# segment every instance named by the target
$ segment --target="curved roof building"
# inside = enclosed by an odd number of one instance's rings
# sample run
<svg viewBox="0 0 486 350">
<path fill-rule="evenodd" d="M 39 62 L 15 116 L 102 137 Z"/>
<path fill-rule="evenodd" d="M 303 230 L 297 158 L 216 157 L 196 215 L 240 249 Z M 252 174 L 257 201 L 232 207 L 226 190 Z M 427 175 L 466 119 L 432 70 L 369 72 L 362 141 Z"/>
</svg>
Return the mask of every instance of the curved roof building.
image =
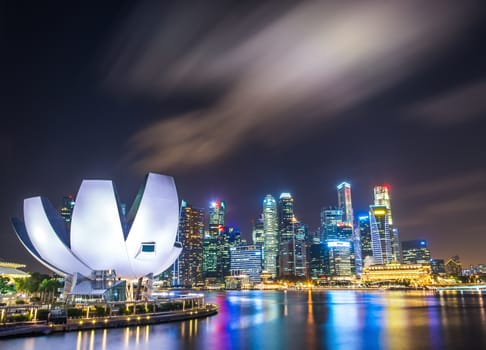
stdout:
<svg viewBox="0 0 486 350">
<path fill-rule="evenodd" d="M 89 277 L 94 271 L 105 270 L 114 270 L 118 277 L 129 279 L 139 278 L 151 274 L 156 275 L 164 271 L 176 260 L 182 249 L 180 243 L 176 242 L 179 211 L 178 199 L 175 184 L 172 177 L 149 172 L 127 216 L 122 215 L 121 207 L 112 180 L 84 180 L 79 189 L 72 215 L 70 230 L 68 230 L 61 215 L 46 198 L 40 197 L 28 198 L 24 200 L 24 220 L 12 219 L 16 233 L 25 248 L 41 263 L 53 271 L 63 276 L 79 274 Z"/>
</svg>

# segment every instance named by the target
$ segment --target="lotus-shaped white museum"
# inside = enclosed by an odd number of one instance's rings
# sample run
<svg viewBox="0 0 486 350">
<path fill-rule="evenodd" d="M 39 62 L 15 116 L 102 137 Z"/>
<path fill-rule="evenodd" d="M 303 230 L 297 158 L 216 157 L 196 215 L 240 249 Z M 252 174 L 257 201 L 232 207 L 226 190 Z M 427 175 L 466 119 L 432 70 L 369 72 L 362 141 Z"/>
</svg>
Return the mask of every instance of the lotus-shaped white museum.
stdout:
<svg viewBox="0 0 486 350">
<path fill-rule="evenodd" d="M 69 229 L 61 215 L 45 197 L 32 197 L 24 200 L 24 220 L 12 219 L 17 236 L 28 251 L 41 263 L 58 274 L 69 277 L 80 275 L 88 277 L 99 271 L 109 271 L 118 279 L 139 279 L 148 275 L 156 275 L 167 269 L 178 257 L 182 249 L 180 243 L 176 242 L 179 214 L 179 206 L 175 184 L 172 177 L 153 173 L 149 173 L 129 212 L 125 216 L 112 181 L 106 180 L 83 180 L 76 198 Z"/>
</svg>

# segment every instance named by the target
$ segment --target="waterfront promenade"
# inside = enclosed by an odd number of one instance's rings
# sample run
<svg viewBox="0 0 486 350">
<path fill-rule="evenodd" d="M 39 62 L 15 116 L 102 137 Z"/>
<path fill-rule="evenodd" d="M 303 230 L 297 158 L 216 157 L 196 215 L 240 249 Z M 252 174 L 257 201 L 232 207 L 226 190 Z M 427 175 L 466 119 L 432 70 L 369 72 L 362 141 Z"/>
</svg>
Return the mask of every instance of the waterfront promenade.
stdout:
<svg viewBox="0 0 486 350">
<path fill-rule="evenodd" d="M 187 320 L 211 316 L 217 314 L 219 308 L 214 304 L 203 304 L 203 305 L 188 309 L 138 314 L 99 317 L 69 318 L 63 323 L 56 323 L 45 321 L 19 322 L 17 323 L 5 323 L 0 326 L 0 339 L 4 338 L 24 336 L 47 335 L 53 333 L 97 329 L 147 325 Z"/>
</svg>

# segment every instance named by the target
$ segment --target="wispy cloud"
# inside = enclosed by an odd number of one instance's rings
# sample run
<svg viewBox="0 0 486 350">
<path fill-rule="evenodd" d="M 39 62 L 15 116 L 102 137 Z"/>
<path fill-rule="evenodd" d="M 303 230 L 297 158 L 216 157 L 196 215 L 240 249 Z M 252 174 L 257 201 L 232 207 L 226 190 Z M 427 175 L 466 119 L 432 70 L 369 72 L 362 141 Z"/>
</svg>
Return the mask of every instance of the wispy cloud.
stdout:
<svg viewBox="0 0 486 350">
<path fill-rule="evenodd" d="M 439 198 L 443 195 L 448 195 L 460 193 L 466 193 L 470 191 L 476 191 L 483 188 L 483 185 L 486 185 L 486 173 L 482 171 L 473 171 L 462 173 L 449 175 L 445 177 L 440 177 L 424 183 L 417 183 L 407 187 L 402 188 L 402 197 L 404 200 L 417 201 L 422 201 L 428 198 Z"/>
<path fill-rule="evenodd" d="M 332 121 L 344 112 L 377 95 L 414 72 L 460 31 L 465 22 L 466 6 L 438 6 L 420 1 L 394 2 L 373 1 L 365 2 L 355 1 L 337 2 L 304 2 L 294 6 L 275 4 L 239 8 L 204 5 L 193 9 L 175 7 L 161 15 L 161 9 L 146 4 L 130 19 L 113 48 L 107 82 L 112 89 L 124 94 L 145 93 L 154 96 L 170 96 L 187 90 L 199 92 L 215 88 L 220 92 L 215 102 L 207 108 L 161 120 L 136 133 L 131 142 L 130 160 L 140 169 L 164 170 L 202 165 L 227 156 L 250 141 L 270 146 L 289 139 L 294 140 L 316 125 Z"/>
<path fill-rule="evenodd" d="M 482 117 L 486 117 L 486 82 L 485 80 L 471 84 L 467 84 L 420 102 L 409 108 L 406 112 L 407 118 L 421 121 L 436 126 L 446 126 L 455 125 L 469 120 L 475 118 Z"/>
<path fill-rule="evenodd" d="M 477 230 L 482 229 L 486 234 L 486 223 L 478 219 L 482 216 L 486 207 L 486 173 L 477 171 L 441 177 L 422 183 L 401 188 L 401 205 L 410 208 L 406 219 L 400 221 L 400 225 L 405 231 L 410 230 L 430 229 L 432 227 L 436 230 L 463 232 L 470 232 L 470 225 L 475 225 Z"/>
<path fill-rule="evenodd" d="M 403 208 L 408 208 L 406 214 L 396 220 L 400 231 L 401 240 L 414 239 L 429 239 L 432 255 L 436 258 L 446 258 L 458 254 L 469 263 L 483 263 L 484 255 L 481 250 L 485 243 L 486 231 L 486 223 L 483 218 L 486 207 L 486 174 L 481 178 L 478 173 L 464 173 L 463 175 L 449 176 L 436 179 L 436 183 L 427 189 L 428 185 L 425 183 L 409 187 L 413 195 L 402 198 L 403 202 L 398 203 Z M 404 211 L 397 210 L 398 213 L 404 214 Z M 407 188 L 403 188 L 403 192 L 408 192 Z"/>
</svg>

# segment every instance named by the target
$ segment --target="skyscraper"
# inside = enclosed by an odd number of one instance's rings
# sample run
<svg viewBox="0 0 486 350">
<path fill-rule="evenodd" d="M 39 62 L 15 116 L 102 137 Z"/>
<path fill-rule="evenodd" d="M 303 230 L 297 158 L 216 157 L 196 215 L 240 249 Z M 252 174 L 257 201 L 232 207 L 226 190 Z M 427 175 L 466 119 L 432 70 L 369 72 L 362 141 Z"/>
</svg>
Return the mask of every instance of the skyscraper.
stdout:
<svg viewBox="0 0 486 350">
<path fill-rule="evenodd" d="M 218 261 L 218 266 L 221 265 L 218 269 L 223 280 L 225 277 L 230 275 L 231 265 L 231 249 L 241 245 L 241 235 L 240 231 L 237 227 L 229 226 L 225 226 L 223 231 L 219 238 L 218 243 L 219 252 Z"/>
<path fill-rule="evenodd" d="M 326 245 L 327 245 L 328 256 L 329 270 L 328 274 L 332 277 L 336 277 L 340 278 L 347 277 L 351 277 L 352 273 L 351 245 L 351 241 L 341 240 L 329 240 Z"/>
<path fill-rule="evenodd" d="M 426 264 L 430 264 L 431 257 L 429 248 L 426 240 L 411 240 L 407 241 L 402 241 L 402 249 L 403 263 L 408 264 L 415 264 L 419 263 Z"/>
<path fill-rule="evenodd" d="M 225 201 L 216 200 L 211 203 L 209 209 L 208 221 L 209 229 L 209 234 L 216 237 L 219 233 L 222 227 L 224 227 L 225 223 L 226 205 Z"/>
<path fill-rule="evenodd" d="M 356 272 L 356 250 L 354 244 L 355 237 L 354 236 L 354 228 L 352 224 L 348 222 L 338 223 L 338 238 L 339 242 L 349 243 L 349 254 L 347 258 L 345 258 L 350 260 L 348 261 L 341 260 L 341 263 L 350 265 L 350 274 L 355 276 Z"/>
<path fill-rule="evenodd" d="M 351 186 L 348 182 L 343 182 L 337 186 L 338 202 L 338 208 L 342 210 L 343 215 L 342 222 L 351 224 L 352 226 L 354 220 L 352 204 L 351 193 Z"/>
<path fill-rule="evenodd" d="M 263 269 L 274 277 L 276 277 L 277 273 L 278 242 L 278 226 L 277 207 L 276 202 L 273 196 L 269 194 L 267 194 L 263 202 L 263 226 L 264 234 Z"/>
<path fill-rule="evenodd" d="M 278 207 L 278 222 L 279 238 L 279 242 L 284 242 L 292 239 L 294 235 L 294 213 L 293 204 L 294 200 L 290 193 L 282 193 L 279 198 Z"/>
<path fill-rule="evenodd" d="M 295 238 L 294 236 L 295 247 L 294 251 L 295 257 L 295 269 L 294 274 L 295 276 L 304 278 L 308 277 L 308 264 L 307 243 L 306 239 L 308 234 L 308 230 L 307 225 L 303 224 L 296 220 L 294 225 L 295 231 Z"/>
<path fill-rule="evenodd" d="M 355 241 L 359 243 L 359 235 L 355 234 L 354 217 L 351 194 L 351 186 L 348 182 L 343 182 L 337 186 L 338 204 L 338 208 L 342 210 L 343 217 L 342 218 L 342 224 L 339 229 L 341 233 L 339 238 L 341 242 L 349 242 L 349 261 L 351 274 L 356 274 L 357 269 L 360 269 L 361 263 L 360 247 L 355 247 Z M 348 262 L 346 256 L 341 262 L 345 266 L 339 270 L 343 272 L 347 272 L 347 266 Z"/>
<path fill-rule="evenodd" d="M 195 286 L 203 282 L 202 271 L 203 259 L 203 255 L 204 219 L 204 210 L 194 208 L 184 201 L 182 201 L 179 225 L 179 238 L 183 248 L 178 260 L 179 274 L 177 284 L 187 286 Z"/>
<path fill-rule="evenodd" d="M 386 205 L 371 205 L 369 214 L 370 220 L 370 226 L 372 243 L 373 257 L 377 264 L 383 264 L 393 262 L 390 228 L 388 222 L 388 211 Z"/>
<path fill-rule="evenodd" d="M 398 228 L 394 225 L 393 220 L 391 207 L 390 186 L 385 184 L 386 185 L 378 185 L 374 187 L 374 206 L 385 206 L 387 211 L 387 220 L 389 228 L 390 234 L 391 245 L 392 253 L 392 259 L 396 261 L 401 262 L 401 253 L 399 236 L 398 232 Z"/>
<path fill-rule="evenodd" d="M 385 206 L 387 210 L 387 217 L 388 225 L 393 225 L 391 206 L 390 193 L 390 186 L 388 185 L 378 185 L 374 187 L 374 205 L 377 206 Z"/>
<path fill-rule="evenodd" d="M 343 211 L 341 209 L 330 207 L 322 208 L 320 216 L 321 222 L 321 233 L 322 231 L 321 238 L 322 242 L 326 242 L 328 240 L 333 239 L 337 239 L 338 235 L 338 224 L 342 222 L 343 215 Z"/>
<path fill-rule="evenodd" d="M 224 233 L 226 206 L 226 202 L 217 200 L 210 203 L 208 218 L 208 230 L 205 234 L 203 242 L 203 277 L 207 283 L 222 283 L 224 280 L 223 263 L 223 259 Z"/>
<path fill-rule="evenodd" d="M 361 248 L 361 256 L 363 261 L 368 257 L 372 257 L 373 255 L 372 240 L 371 236 L 370 219 L 369 215 L 360 215 L 358 218 L 358 229 L 360 238 Z"/>
<path fill-rule="evenodd" d="M 310 245 L 309 254 L 309 275 L 311 279 L 315 280 L 319 280 L 324 277 L 329 272 L 326 272 L 326 266 L 325 266 L 327 258 L 326 259 L 327 250 L 323 243 L 314 242 Z"/>
<path fill-rule="evenodd" d="M 258 245 L 258 244 L 262 246 L 263 248 L 264 242 L 264 224 L 263 215 L 253 222 L 253 227 L 252 238 L 253 244 Z"/>
<path fill-rule="evenodd" d="M 395 225 L 391 225 L 391 236 L 392 256 L 393 260 L 398 262 L 402 262 L 401 246 L 399 238 L 398 227 Z"/>
<path fill-rule="evenodd" d="M 261 245 L 238 245 L 240 246 L 231 247 L 230 251 L 231 261 L 231 273 L 235 275 L 241 274 L 245 274 L 250 276 L 250 282 L 260 282 L 260 275 L 262 267 L 262 260 Z"/>
<path fill-rule="evenodd" d="M 295 228 L 296 221 L 293 208 L 293 197 L 288 193 L 282 193 L 279 198 L 278 205 L 278 219 L 279 245 L 278 264 L 277 269 L 279 277 L 284 277 L 295 276 L 295 268 L 296 264 L 295 257 Z"/>
</svg>

